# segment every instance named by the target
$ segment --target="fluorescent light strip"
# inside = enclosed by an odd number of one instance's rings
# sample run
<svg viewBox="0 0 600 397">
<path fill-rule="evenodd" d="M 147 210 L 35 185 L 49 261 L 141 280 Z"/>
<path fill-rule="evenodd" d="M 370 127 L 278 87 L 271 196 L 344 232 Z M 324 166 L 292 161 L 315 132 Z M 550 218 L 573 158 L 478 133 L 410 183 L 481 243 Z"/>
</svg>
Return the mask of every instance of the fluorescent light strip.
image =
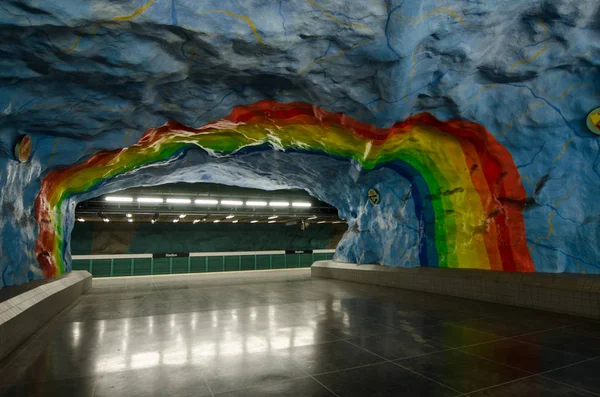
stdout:
<svg viewBox="0 0 600 397">
<path fill-rule="evenodd" d="M 293 202 L 292 205 L 294 207 L 299 207 L 308 208 L 312 206 L 312 204 L 308 202 Z"/>
<path fill-rule="evenodd" d="M 128 218 L 132 218 L 132 214 L 131 213 L 127 213 L 126 216 Z"/>
<path fill-rule="evenodd" d="M 317 216 L 313 216 L 315 215 L 312 216 L 306 219 L 311 220 L 317 219 Z"/>
<path fill-rule="evenodd" d="M 235 217 L 235 215 L 231 214 L 227 216 L 226 215 L 226 219 L 231 219 Z"/>
<path fill-rule="evenodd" d="M 105 199 L 105 201 L 110 202 L 125 203 L 129 203 L 133 202 L 133 197 L 117 196 L 106 196 Z"/>
<path fill-rule="evenodd" d="M 181 219 L 185 218 L 187 215 L 185 214 L 180 214 L 179 217 Z"/>
<path fill-rule="evenodd" d="M 259 221 L 257 220 L 253 220 L 249 223 L 256 223 Z"/>
<path fill-rule="evenodd" d="M 321 221 L 317 222 L 319 224 L 323 224 L 327 222 L 325 221 Z"/>
<path fill-rule="evenodd" d="M 276 219 L 279 217 L 276 215 L 268 217 L 269 220 Z"/>
<path fill-rule="evenodd" d="M 228 205 L 239 206 L 243 205 L 243 202 L 238 200 L 222 200 L 221 199 L 220 204 L 224 205 Z"/>
<path fill-rule="evenodd" d="M 274 220 L 270 220 L 272 221 L 267 222 L 271 224 L 272 223 L 276 223 L 276 221 Z"/>
<path fill-rule="evenodd" d="M 162 203 L 165 201 L 161 198 L 149 197 L 140 197 L 135 200 L 139 203 Z"/>
<path fill-rule="evenodd" d="M 172 204 L 189 204 L 191 203 L 191 199 L 181 198 L 167 198 L 166 202 Z"/>
<path fill-rule="evenodd" d="M 234 220 L 230 223 L 238 223 L 238 220 Z"/>
<path fill-rule="evenodd" d="M 174 223 L 178 223 L 179 221 L 179 219 L 177 218 L 172 221 Z"/>
<path fill-rule="evenodd" d="M 196 205 L 216 205 L 218 204 L 218 200 L 208 199 L 196 199 L 195 202 Z"/>
<path fill-rule="evenodd" d="M 85 219 L 84 218 L 78 218 L 78 220 L 77 218 L 78 222 L 83 222 L 81 223 L 85 222 Z"/>
<path fill-rule="evenodd" d="M 217 223 L 222 222 L 218 219 L 217 219 L 213 221 L 213 223 Z"/>
<path fill-rule="evenodd" d="M 287 207 L 291 204 L 289 202 L 277 201 L 271 201 L 269 204 L 269 206 L 274 207 Z"/>
<path fill-rule="evenodd" d="M 103 218 L 103 221 L 107 223 L 111 221 L 107 218 Z"/>
<path fill-rule="evenodd" d="M 268 205 L 269 204 L 265 201 L 246 201 L 246 205 L 248 206 L 263 207 Z"/>
<path fill-rule="evenodd" d="M 130 223 L 134 222 L 133 221 L 133 219 L 129 218 L 128 221 Z"/>
</svg>

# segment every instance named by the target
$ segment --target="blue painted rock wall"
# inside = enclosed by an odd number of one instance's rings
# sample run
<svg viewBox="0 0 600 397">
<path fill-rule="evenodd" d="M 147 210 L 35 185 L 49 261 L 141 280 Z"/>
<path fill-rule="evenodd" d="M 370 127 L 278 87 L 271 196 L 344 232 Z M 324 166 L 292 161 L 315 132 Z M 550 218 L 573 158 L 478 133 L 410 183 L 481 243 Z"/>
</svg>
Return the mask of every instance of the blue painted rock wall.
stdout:
<svg viewBox="0 0 600 397">
<path fill-rule="evenodd" d="M 600 138 L 586 128 L 586 115 L 600 104 L 600 4 L 595 0 L 496 0 L 483 2 L 422 0 L 407 2 L 312 0 L 292 2 L 257 0 L 244 1 L 136 0 L 126 2 L 57 0 L 5 0 L 0 6 L 0 197 L 1 286 L 25 282 L 43 276 L 33 254 L 37 230 L 32 208 L 43 174 L 78 162 L 103 149 L 121 148 L 135 143 L 146 129 L 162 125 L 170 118 L 195 127 L 228 114 L 233 106 L 270 98 L 281 102 L 303 101 L 383 127 L 426 110 L 441 119 L 462 118 L 485 126 L 513 155 L 532 204 L 524 213 L 528 243 L 537 271 L 600 273 L 600 257 L 597 243 L 600 236 Z M 413 209 L 400 203 L 406 192 L 398 175 L 375 175 L 355 186 L 353 179 L 341 176 L 336 184 L 320 186 L 316 195 L 337 206 L 352 226 L 338 249 L 338 259 L 360 262 L 377 262 L 394 266 L 410 266 L 419 237 Z M 33 138 L 32 156 L 26 163 L 17 162 L 13 149 L 22 133 Z M 385 201 L 377 208 L 367 205 L 366 189 L 377 185 Z M 309 175 L 319 168 L 308 159 L 299 163 Z M 233 183 L 220 173 L 217 164 L 211 181 Z M 281 174 L 301 171 L 283 159 Z M 148 175 L 143 183 L 157 183 L 161 177 Z M 298 186 L 288 180 L 271 186 Z M 247 163 L 260 166 L 260 157 Z"/>
</svg>

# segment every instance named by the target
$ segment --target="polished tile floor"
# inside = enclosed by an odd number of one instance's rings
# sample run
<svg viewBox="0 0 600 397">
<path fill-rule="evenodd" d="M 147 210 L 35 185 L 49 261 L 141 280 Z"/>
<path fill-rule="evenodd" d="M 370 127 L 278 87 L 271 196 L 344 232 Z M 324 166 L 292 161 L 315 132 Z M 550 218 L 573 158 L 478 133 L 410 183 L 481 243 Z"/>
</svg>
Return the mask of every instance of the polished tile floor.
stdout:
<svg viewBox="0 0 600 397">
<path fill-rule="evenodd" d="M 94 280 L 93 291 L 75 302 L 0 364 L 0 396 L 329 396 L 373 396 L 578 397 L 600 395 L 600 323 L 577 318 L 443 296 L 336 281 L 310 278 L 309 269 L 282 271 Z"/>
</svg>

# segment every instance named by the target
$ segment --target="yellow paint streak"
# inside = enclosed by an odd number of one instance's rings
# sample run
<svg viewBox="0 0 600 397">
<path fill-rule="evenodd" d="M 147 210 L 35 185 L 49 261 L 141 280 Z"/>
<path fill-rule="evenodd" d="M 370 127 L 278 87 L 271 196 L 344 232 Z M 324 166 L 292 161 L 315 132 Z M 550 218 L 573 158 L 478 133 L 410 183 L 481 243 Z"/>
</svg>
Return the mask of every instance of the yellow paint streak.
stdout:
<svg viewBox="0 0 600 397">
<path fill-rule="evenodd" d="M 125 21 L 134 19 L 136 17 L 148 9 L 154 2 L 154 0 L 150 0 L 148 3 L 141 7 L 136 10 L 131 14 L 123 16 L 118 16 L 113 18 L 112 20 L 115 21 Z"/>
<path fill-rule="evenodd" d="M 586 274 L 585 270 L 582 269 L 578 261 L 574 261 L 574 262 L 576 266 L 580 271 L 582 274 Z"/>
<path fill-rule="evenodd" d="M 495 84 L 491 84 L 489 85 L 488 85 L 481 87 L 476 95 L 471 99 L 470 103 L 472 103 L 480 96 L 482 92 L 488 89 L 494 88 L 497 85 Z"/>
<path fill-rule="evenodd" d="M 580 89 L 585 88 L 591 85 L 591 84 L 588 83 L 588 84 L 581 85 L 569 87 L 563 91 L 563 92 L 560 96 L 555 98 L 557 100 L 564 99 L 569 92 L 575 89 Z"/>
<path fill-rule="evenodd" d="M 299 71 L 297 74 L 300 75 L 304 73 L 310 69 L 314 66 L 318 64 L 342 57 L 345 53 L 352 50 L 364 45 L 372 42 L 372 40 L 368 40 L 360 43 L 350 47 L 343 49 L 337 54 L 329 57 L 321 58 L 313 61 L 307 66 Z"/>
<path fill-rule="evenodd" d="M 567 151 L 569 145 L 574 141 L 575 137 L 573 137 L 570 139 L 564 144 L 562 153 L 556 157 L 553 161 L 553 163 L 557 161 L 565 155 Z"/>
<path fill-rule="evenodd" d="M 553 216 L 556 211 L 552 210 L 549 215 L 548 220 L 549 231 L 546 235 L 535 240 L 534 244 L 530 245 L 530 250 L 533 250 L 535 248 L 536 244 L 551 237 L 555 230 L 553 226 L 553 221 L 552 223 Z M 554 205 L 555 209 L 562 202 L 567 199 L 578 186 L 577 183 L 566 195 L 555 202 Z"/>
<path fill-rule="evenodd" d="M 412 61 L 411 73 L 410 74 L 408 83 L 405 85 L 402 93 L 402 97 L 405 102 L 409 102 L 409 101 L 406 97 L 406 92 L 412 82 L 413 79 L 416 73 L 416 67 L 417 63 L 416 58 L 416 51 L 417 49 L 415 48 L 412 53 L 411 57 Z"/>
<path fill-rule="evenodd" d="M 225 10 L 210 10 L 196 15 L 200 16 L 207 15 L 213 13 L 223 13 L 227 15 L 244 21 L 248 24 L 257 40 L 259 44 L 263 44 L 263 41 L 253 21 L 249 17 L 242 15 L 233 13 L 229 11 Z"/>
<path fill-rule="evenodd" d="M 524 115 L 545 105 L 545 103 L 540 103 L 528 109 L 527 109 L 520 113 L 515 116 L 510 122 L 506 124 L 506 129 L 498 135 L 503 136 L 511 130 L 513 125 L 515 121 L 522 117 Z"/>
<path fill-rule="evenodd" d="M 534 61 L 547 51 L 549 47 L 549 42 L 546 42 L 543 48 L 539 51 L 532 57 L 531 58 L 520 61 L 515 62 L 511 68 L 510 71 L 512 72 L 516 68 L 521 65 L 530 63 Z M 544 19 L 540 18 L 540 25 L 543 27 L 544 31 L 544 39 L 545 41 L 548 37 L 548 26 L 544 24 L 543 20 Z"/>
<path fill-rule="evenodd" d="M 80 35 L 79 34 L 73 46 L 63 50 L 64 53 L 66 53 L 74 51 L 78 46 L 80 42 L 82 36 Z"/>
<path fill-rule="evenodd" d="M 536 186 L 536 184 L 531 181 L 528 177 L 522 177 L 522 179 L 526 181 L 530 186 Z"/>
<path fill-rule="evenodd" d="M 338 19 L 329 12 L 328 10 L 317 4 L 312 0 L 306 0 L 307 2 L 316 8 L 320 10 L 329 18 L 342 25 L 366 30 L 373 30 L 360 24 L 352 23 L 349 24 L 342 21 Z"/>
<path fill-rule="evenodd" d="M 453 10 L 445 7 L 441 7 L 431 11 L 424 15 L 418 18 L 407 17 L 400 14 L 394 14 L 394 18 L 396 18 L 409 21 L 413 23 L 418 23 L 436 14 L 441 13 L 447 13 L 454 18 L 457 19 L 459 24 L 466 26 L 468 26 L 460 15 Z"/>
<path fill-rule="evenodd" d="M 53 160 L 54 154 L 55 156 L 56 150 L 60 139 L 58 136 L 55 140 L 55 144 L 54 145 L 46 167 L 47 168 L 50 166 Z"/>
<path fill-rule="evenodd" d="M 198 54 L 194 53 L 188 60 L 188 62 L 186 64 L 186 69 L 188 74 L 194 61 Z"/>
<path fill-rule="evenodd" d="M 131 134 L 132 130 L 128 130 L 126 133 L 125 137 L 124 137 L 123 141 L 126 145 L 128 143 L 129 137 Z"/>
<path fill-rule="evenodd" d="M 129 20 L 134 18 L 143 12 L 153 4 L 154 0 L 150 0 L 147 4 L 143 6 L 136 10 L 133 14 L 126 16 L 122 16 L 113 18 L 112 21 L 120 21 Z M 71 52 L 75 50 L 78 46 L 80 42 L 82 35 L 80 34 L 77 38 L 73 46 L 62 51 L 65 53 Z M 92 32 L 92 36 L 96 34 L 100 27 L 100 23 L 97 23 L 94 28 Z"/>
<path fill-rule="evenodd" d="M 421 22 L 423 20 L 429 17 L 438 13 L 447 13 L 453 17 L 453 18 L 457 19 L 459 24 L 467 26 L 466 25 L 461 16 L 451 9 L 443 7 L 442 7 L 435 9 L 424 15 L 416 20 L 415 23 Z"/>
</svg>

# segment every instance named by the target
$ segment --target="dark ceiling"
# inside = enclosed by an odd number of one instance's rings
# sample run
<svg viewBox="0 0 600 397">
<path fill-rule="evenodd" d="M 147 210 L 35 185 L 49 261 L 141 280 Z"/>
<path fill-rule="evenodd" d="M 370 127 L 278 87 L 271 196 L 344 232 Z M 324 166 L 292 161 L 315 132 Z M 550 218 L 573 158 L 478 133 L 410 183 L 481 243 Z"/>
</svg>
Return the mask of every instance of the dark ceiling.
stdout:
<svg viewBox="0 0 600 397">
<path fill-rule="evenodd" d="M 107 220 L 111 222 L 179 222 L 198 223 L 202 222 L 227 223 L 241 222 L 246 223 L 284 223 L 288 224 L 305 222 L 314 223 L 346 223 L 338 218 L 337 209 L 326 203 L 317 200 L 303 190 L 290 190 L 268 191 L 205 183 L 195 184 L 178 183 L 158 186 L 134 188 L 88 200 L 77 205 L 76 218 L 81 222 L 102 222 Z M 163 203 L 141 203 L 137 201 L 141 198 L 162 199 Z M 106 197 L 128 198 L 131 202 L 109 202 Z M 167 203 L 174 199 L 189 200 L 189 203 Z M 273 202 L 289 203 L 289 206 L 277 207 L 272 206 Z M 226 204 L 223 200 L 242 202 L 242 204 Z M 195 200 L 208 200 L 196 205 Z M 298 207 L 299 203 L 304 203 L 305 207 Z M 310 207 L 305 206 L 310 202 Z"/>
</svg>

